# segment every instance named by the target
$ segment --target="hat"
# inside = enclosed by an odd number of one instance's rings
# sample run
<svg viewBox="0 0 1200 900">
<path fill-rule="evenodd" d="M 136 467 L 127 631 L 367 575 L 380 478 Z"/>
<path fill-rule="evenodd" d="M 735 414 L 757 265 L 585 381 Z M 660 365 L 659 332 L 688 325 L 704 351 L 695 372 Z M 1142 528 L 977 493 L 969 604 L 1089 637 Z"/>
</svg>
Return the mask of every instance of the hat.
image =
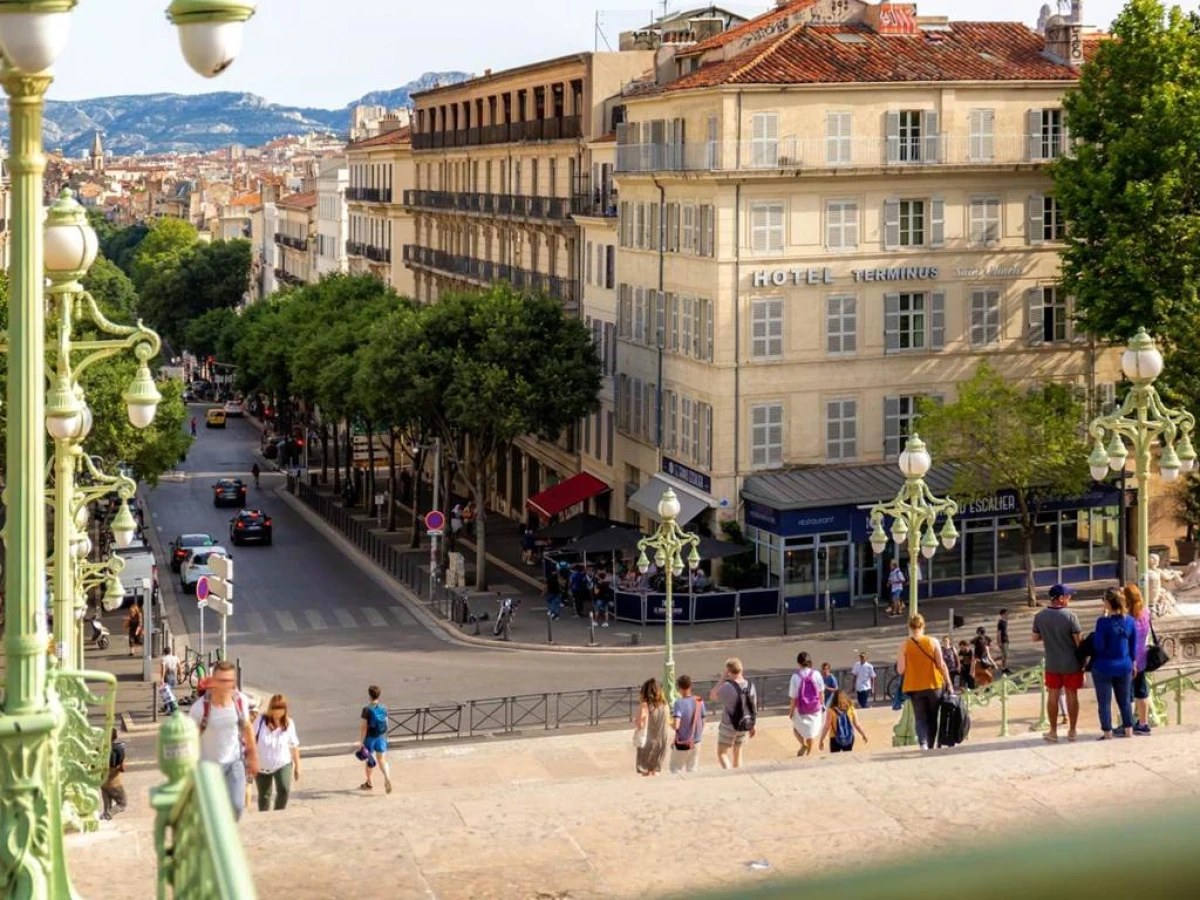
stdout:
<svg viewBox="0 0 1200 900">
<path fill-rule="evenodd" d="M 1052 586 L 1049 591 L 1049 597 L 1052 599 L 1058 599 L 1065 596 L 1070 596 L 1074 594 L 1074 590 L 1068 586 L 1060 583 Z"/>
</svg>

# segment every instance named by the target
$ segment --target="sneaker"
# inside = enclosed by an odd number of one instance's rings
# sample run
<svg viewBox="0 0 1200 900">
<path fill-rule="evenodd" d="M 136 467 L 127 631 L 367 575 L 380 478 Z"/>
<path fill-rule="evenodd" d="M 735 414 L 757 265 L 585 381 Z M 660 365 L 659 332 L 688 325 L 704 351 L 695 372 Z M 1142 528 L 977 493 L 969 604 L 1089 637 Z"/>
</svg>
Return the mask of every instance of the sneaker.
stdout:
<svg viewBox="0 0 1200 900">
<path fill-rule="evenodd" d="M 1132 730 L 1135 735 L 1147 736 L 1151 734 L 1151 728 L 1148 723 L 1143 725 L 1139 723 L 1134 725 Z"/>
<path fill-rule="evenodd" d="M 1113 737 L 1118 739 L 1127 738 L 1129 735 L 1127 731 L 1123 729 L 1115 729 L 1112 733 Z"/>
<path fill-rule="evenodd" d="M 603 628 L 608 628 L 610 624 L 606 621 L 601 624 L 602 629 Z"/>
</svg>

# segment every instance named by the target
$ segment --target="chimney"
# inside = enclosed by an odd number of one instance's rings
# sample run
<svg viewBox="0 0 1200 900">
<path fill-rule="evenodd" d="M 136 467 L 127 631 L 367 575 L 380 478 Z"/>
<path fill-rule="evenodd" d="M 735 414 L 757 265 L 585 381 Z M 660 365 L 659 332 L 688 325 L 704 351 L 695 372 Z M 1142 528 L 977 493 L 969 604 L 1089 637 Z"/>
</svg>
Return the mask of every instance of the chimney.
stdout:
<svg viewBox="0 0 1200 900">
<path fill-rule="evenodd" d="M 390 114 L 381 119 L 379 125 L 380 133 L 389 133 L 401 129 L 403 126 L 398 116 Z"/>
<path fill-rule="evenodd" d="M 1082 18 L 1082 0 L 1058 0 L 1058 14 L 1039 18 L 1039 24 L 1043 26 L 1046 54 L 1056 61 L 1075 68 L 1081 67 L 1084 63 L 1082 44 L 1083 29 Z M 1041 14 L 1045 15 L 1050 11 L 1044 6 Z"/>
</svg>

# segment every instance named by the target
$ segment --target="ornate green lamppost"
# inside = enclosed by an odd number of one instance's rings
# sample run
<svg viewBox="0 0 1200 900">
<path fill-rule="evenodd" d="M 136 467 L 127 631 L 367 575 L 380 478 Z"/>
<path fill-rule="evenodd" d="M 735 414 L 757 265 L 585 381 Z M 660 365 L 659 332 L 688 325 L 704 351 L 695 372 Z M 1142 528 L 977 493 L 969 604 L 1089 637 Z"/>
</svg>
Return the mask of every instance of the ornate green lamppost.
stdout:
<svg viewBox="0 0 1200 900">
<path fill-rule="evenodd" d="M 694 570 L 700 562 L 698 548 L 700 536 L 683 531 L 676 521 L 681 506 L 673 490 L 667 488 L 658 505 L 660 523 L 654 534 L 638 542 L 639 556 L 637 565 L 640 572 L 645 575 L 650 567 L 650 560 L 647 556 L 646 550 L 654 550 L 654 563 L 665 576 L 665 634 L 664 690 L 671 704 L 678 697 L 673 650 L 673 632 L 674 598 L 673 579 L 684 571 L 683 550 L 688 547 L 687 565 L 690 570 Z"/>
<path fill-rule="evenodd" d="M 62 786 L 52 743 L 66 719 L 48 675 L 46 618 L 43 611 L 46 574 L 45 429 L 47 405 L 78 402 L 60 395 L 57 382 L 46 396 L 44 249 L 42 230 L 45 159 L 42 146 L 43 103 L 53 75 L 49 71 L 65 45 L 76 0 L 0 0 L 0 83 L 9 97 L 11 154 L 8 160 L 12 194 L 7 413 L 5 620 L 6 680 L 0 724 L 0 897 L 38 900 L 72 896 L 61 835 Z M 181 48 L 191 67 L 209 77 L 226 68 L 240 46 L 241 26 L 255 10 L 246 0 L 174 0 L 167 14 L 179 28 Z"/>
<path fill-rule="evenodd" d="M 1190 412 L 1168 408 L 1162 401 L 1153 385 L 1163 368 L 1163 358 L 1153 338 L 1140 328 L 1122 355 L 1122 370 L 1132 385 L 1120 409 L 1110 415 L 1095 418 L 1088 429 L 1095 442 L 1088 460 L 1092 476 L 1097 481 L 1103 480 L 1110 471 L 1123 471 L 1129 454 L 1125 441 L 1132 445 L 1137 480 L 1138 578 L 1143 594 L 1148 600 L 1147 575 L 1149 564 L 1149 476 L 1153 450 L 1161 441 L 1162 449 L 1159 459 L 1159 470 L 1164 482 L 1173 483 L 1181 472 L 1188 473 L 1196 466 L 1197 454 L 1190 440 L 1196 421 Z M 1125 563 L 1121 559 L 1118 573 Z"/>
<path fill-rule="evenodd" d="M 935 497 L 924 479 L 932 464 L 931 456 L 923 442 L 915 432 L 908 440 L 898 460 L 899 467 L 906 480 L 893 500 L 873 506 L 870 515 L 873 526 L 870 542 L 875 555 L 881 555 L 887 547 L 888 539 L 883 527 L 884 517 L 892 517 L 891 534 L 897 548 L 907 545 L 909 565 L 908 581 L 910 601 L 908 616 L 915 616 L 919 610 L 919 563 L 921 557 L 930 558 L 936 553 L 939 541 L 935 533 L 936 521 L 944 515 L 945 521 L 940 533 L 941 544 L 949 551 L 955 547 L 959 535 L 952 518 L 958 513 L 958 504 L 952 499 Z M 900 721 L 894 730 L 893 742 L 894 746 L 908 746 L 916 743 L 915 723 L 911 703 L 906 700 Z"/>
</svg>

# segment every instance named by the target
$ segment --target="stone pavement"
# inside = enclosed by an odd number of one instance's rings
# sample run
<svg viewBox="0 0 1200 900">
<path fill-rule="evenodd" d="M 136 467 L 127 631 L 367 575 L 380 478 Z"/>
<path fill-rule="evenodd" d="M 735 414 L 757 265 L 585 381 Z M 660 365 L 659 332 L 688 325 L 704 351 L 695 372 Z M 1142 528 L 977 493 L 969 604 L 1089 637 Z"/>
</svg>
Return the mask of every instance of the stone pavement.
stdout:
<svg viewBox="0 0 1200 900">
<path fill-rule="evenodd" d="M 705 736 L 701 770 L 693 776 L 637 777 L 628 731 L 426 747 L 392 752 L 395 794 L 355 790 L 362 770 L 348 755 L 306 761 L 289 810 L 267 814 L 249 812 L 239 828 L 261 897 L 285 890 L 292 900 L 324 898 L 513 898 L 655 897 L 682 890 L 713 889 L 721 893 L 819 872 L 862 868 L 930 850 L 1007 839 L 1036 827 L 1072 831 L 1101 817 L 1126 822 L 1160 803 L 1195 798 L 1200 788 L 1200 731 L 1188 726 L 1157 729 L 1153 737 L 1096 743 L 1094 704 L 1086 693 L 1080 742 L 1049 745 L 1027 728 L 1036 715 L 1036 694 L 1014 700 L 1012 737 L 996 739 L 998 709 L 978 709 L 968 745 L 930 753 L 889 748 L 894 713 L 872 709 L 862 715 L 872 741 L 849 754 L 798 760 L 787 720 L 767 719 L 750 745 L 747 769 L 726 773 L 715 767 L 712 730 Z M 145 791 L 159 775 L 145 768 L 127 775 L 132 808 L 95 834 L 70 838 L 71 867 L 80 895 L 117 899 L 152 897 L 155 859 Z M 1200 698 L 1187 702 L 1185 721 L 1200 721 Z"/>
</svg>

